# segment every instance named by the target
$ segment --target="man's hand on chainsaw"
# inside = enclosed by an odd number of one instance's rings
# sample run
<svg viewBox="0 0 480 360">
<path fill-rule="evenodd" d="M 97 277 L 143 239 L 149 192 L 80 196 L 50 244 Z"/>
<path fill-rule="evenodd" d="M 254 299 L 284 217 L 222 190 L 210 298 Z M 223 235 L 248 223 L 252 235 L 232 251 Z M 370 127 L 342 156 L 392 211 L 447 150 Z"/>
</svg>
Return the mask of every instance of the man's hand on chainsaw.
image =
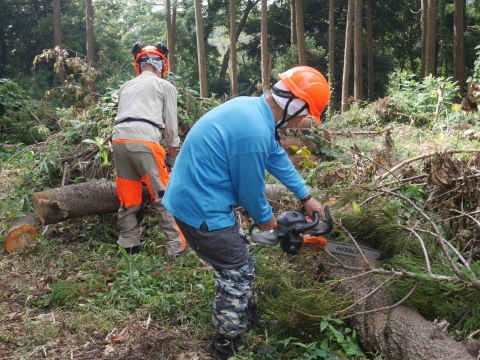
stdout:
<svg viewBox="0 0 480 360">
<path fill-rule="evenodd" d="M 323 217 L 325 216 L 322 204 L 312 197 L 310 199 L 303 203 L 303 207 L 306 214 L 311 218 L 313 217 L 313 213 L 316 212 L 319 214 L 319 217 Z"/>
<path fill-rule="evenodd" d="M 275 216 L 272 216 L 272 218 L 268 223 L 260 224 L 262 223 L 257 223 L 257 226 L 259 230 L 264 231 L 273 230 L 277 228 L 277 220 Z"/>
</svg>

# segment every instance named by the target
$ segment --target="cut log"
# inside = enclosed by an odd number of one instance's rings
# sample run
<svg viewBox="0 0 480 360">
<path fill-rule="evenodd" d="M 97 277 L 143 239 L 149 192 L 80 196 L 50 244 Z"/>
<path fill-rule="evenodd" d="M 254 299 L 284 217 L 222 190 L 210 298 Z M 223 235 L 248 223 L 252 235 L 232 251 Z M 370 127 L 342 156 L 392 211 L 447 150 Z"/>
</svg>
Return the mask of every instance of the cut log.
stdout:
<svg viewBox="0 0 480 360">
<path fill-rule="evenodd" d="M 30 213 L 26 216 L 14 219 L 7 235 L 6 244 L 6 248 L 7 252 L 21 251 L 27 246 L 34 242 L 40 226 L 57 223 L 73 218 L 92 215 L 98 215 L 117 212 L 119 207 L 119 201 L 116 192 L 116 184 L 112 182 L 93 180 L 88 182 L 64 186 L 35 193 L 32 196 L 36 214 Z M 282 185 L 268 184 L 265 191 L 266 197 L 271 200 L 291 195 L 290 191 Z M 144 202 L 148 202 L 150 197 L 145 186 L 143 193 L 143 198 Z"/>
<path fill-rule="evenodd" d="M 23 250 L 23 249 L 36 241 L 36 237 L 38 234 L 38 228 L 41 224 L 41 223 L 37 215 L 33 213 L 27 213 L 26 216 L 19 217 L 12 220 L 11 225 L 7 233 L 5 247 L 6 251 L 10 253 Z"/>
<path fill-rule="evenodd" d="M 96 180 L 93 180 L 88 182 L 64 186 L 35 193 L 32 196 L 35 210 L 42 224 L 44 225 L 56 223 L 72 218 L 90 215 L 97 215 L 117 212 L 119 207 L 119 201 L 117 196 L 115 183 Z M 277 199 L 283 196 L 291 195 L 290 191 L 282 185 L 268 184 L 266 187 L 265 192 L 267 199 Z M 144 202 L 149 201 L 149 193 L 144 186 L 143 197 Z"/>
<path fill-rule="evenodd" d="M 32 196 L 34 206 L 37 214 L 43 225 L 58 223 L 69 219 L 83 216 L 104 214 L 117 212 L 119 207 L 119 200 L 116 193 L 116 186 L 114 182 L 110 182 L 95 180 L 88 182 L 64 186 L 35 193 Z M 149 198 L 146 188 L 144 194 L 144 200 Z"/>
<path fill-rule="evenodd" d="M 412 360 L 425 359 L 448 360 L 456 359 L 469 360 L 477 359 L 479 348 L 478 340 L 475 345 L 457 342 L 447 334 L 442 326 L 428 321 L 413 307 L 394 303 L 387 289 L 381 289 L 372 296 L 356 311 L 360 314 L 350 318 L 352 324 L 356 330 L 361 344 L 363 348 L 380 352 L 390 360 Z M 373 291 L 380 284 L 379 277 L 372 275 L 368 275 L 371 281 L 360 280 L 356 278 L 343 281 L 339 284 L 341 293 L 349 293 L 356 300 L 360 300 Z M 359 274 L 353 271 L 326 265 L 329 274 L 337 277 L 348 278 Z M 344 264 L 359 268 L 361 260 L 351 257 L 339 256 Z M 384 310 L 368 312 L 374 310 L 383 308 Z M 364 285 L 359 287 L 360 281 Z M 375 266 L 374 261 L 371 266 Z"/>
<path fill-rule="evenodd" d="M 13 221 L 7 236 L 6 243 L 6 248 L 7 252 L 21 251 L 27 246 L 34 242 L 40 226 L 57 223 L 73 218 L 92 215 L 98 215 L 117 212 L 119 207 L 119 200 L 117 196 L 115 183 L 96 180 L 93 180 L 88 182 L 64 186 L 35 193 L 32 196 L 36 214 L 30 213 L 23 217 L 17 218 Z M 268 184 L 265 191 L 267 199 L 271 200 L 275 200 L 285 196 L 291 195 L 290 191 L 282 185 Z M 144 186 L 143 197 L 144 202 L 149 201 L 150 197 L 146 188 Z"/>
</svg>

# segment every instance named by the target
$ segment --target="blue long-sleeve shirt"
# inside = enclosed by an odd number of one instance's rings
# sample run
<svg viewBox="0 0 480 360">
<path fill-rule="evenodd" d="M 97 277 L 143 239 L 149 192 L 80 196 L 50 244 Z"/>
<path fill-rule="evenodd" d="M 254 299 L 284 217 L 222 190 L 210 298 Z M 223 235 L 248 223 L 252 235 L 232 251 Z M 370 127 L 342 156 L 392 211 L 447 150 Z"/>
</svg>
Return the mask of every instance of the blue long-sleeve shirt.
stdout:
<svg viewBox="0 0 480 360">
<path fill-rule="evenodd" d="M 206 222 L 209 230 L 216 230 L 235 224 L 234 205 L 239 204 L 247 211 L 254 220 L 260 223 L 268 223 L 272 217 L 272 210 L 264 194 L 265 188 L 264 178 L 266 169 L 299 198 L 309 194 L 304 182 L 293 166 L 286 153 L 274 138 L 274 120 L 272 112 L 265 99 L 263 95 L 257 98 L 251 97 L 237 97 L 211 110 L 195 123 L 188 133 L 177 159 L 162 203 L 175 217 L 195 228 L 200 228 L 201 222 Z"/>
</svg>

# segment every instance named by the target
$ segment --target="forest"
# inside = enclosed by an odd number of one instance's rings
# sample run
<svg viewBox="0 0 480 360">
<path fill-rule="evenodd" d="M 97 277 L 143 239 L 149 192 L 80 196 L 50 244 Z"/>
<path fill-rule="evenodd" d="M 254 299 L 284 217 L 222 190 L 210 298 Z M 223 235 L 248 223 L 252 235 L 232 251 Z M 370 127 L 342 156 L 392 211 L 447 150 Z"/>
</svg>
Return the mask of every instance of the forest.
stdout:
<svg viewBox="0 0 480 360">
<path fill-rule="evenodd" d="M 165 78 L 177 88 L 179 130 L 181 141 L 204 113 L 237 96 L 261 97 L 278 79 L 278 74 L 294 66 L 307 65 L 319 70 L 328 79 L 332 97 L 319 125 L 309 116 L 296 127 L 281 131 L 281 144 L 314 196 L 331 209 L 334 229 L 324 237 L 329 241 L 347 244 L 360 256 L 338 255 L 327 250 L 286 253 L 280 246 L 252 243 L 251 252 L 257 264 L 256 282 L 261 317 L 258 326 L 249 328 L 238 360 L 371 359 L 375 360 L 476 359 L 480 356 L 480 120 L 480 0 L 270 0 L 1 0 L 0 5 L 0 272 L 0 359 L 157 359 L 197 360 L 210 359 L 204 351 L 212 336 L 211 309 L 215 291 L 213 268 L 193 252 L 174 258 L 169 258 L 154 206 L 146 200 L 142 232 L 145 251 L 132 257 L 117 245 L 118 233 L 112 132 L 121 85 L 136 76 L 131 49 L 138 40 L 151 46 L 161 41 L 168 47 L 169 71 Z M 302 206 L 274 177 L 266 173 L 266 195 L 276 216 Z M 246 233 L 253 222 L 248 213 L 239 206 L 235 210 Z M 370 258 L 364 248 L 380 253 L 379 259 Z"/>
</svg>

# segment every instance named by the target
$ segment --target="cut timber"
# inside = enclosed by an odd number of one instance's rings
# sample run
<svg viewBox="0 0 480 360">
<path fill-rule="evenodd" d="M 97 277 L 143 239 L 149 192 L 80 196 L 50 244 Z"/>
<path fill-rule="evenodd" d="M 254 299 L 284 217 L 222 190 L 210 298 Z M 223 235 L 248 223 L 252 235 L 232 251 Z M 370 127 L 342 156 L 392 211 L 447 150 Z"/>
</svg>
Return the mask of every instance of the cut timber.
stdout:
<svg viewBox="0 0 480 360">
<path fill-rule="evenodd" d="M 117 212 L 119 207 L 119 201 L 117 196 L 115 183 L 96 180 L 93 180 L 88 182 L 64 186 L 35 193 L 32 196 L 35 209 L 40 220 L 43 225 L 51 224 L 61 222 L 72 218 L 91 215 L 97 215 Z M 265 194 L 268 199 L 275 199 L 292 194 L 282 185 L 266 184 Z M 143 198 L 144 202 L 149 201 L 149 195 L 146 187 L 144 187 Z"/>
<path fill-rule="evenodd" d="M 330 275 L 347 279 L 341 282 L 338 290 L 343 293 L 350 294 L 356 302 L 368 298 L 356 311 L 358 315 L 351 317 L 352 324 L 356 330 L 362 347 L 372 352 L 376 351 L 380 352 L 390 360 L 416 360 L 423 359 L 450 360 L 454 359 L 471 360 L 477 359 L 479 342 L 475 340 L 475 344 L 457 342 L 447 334 L 442 326 L 428 321 L 413 307 L 398 304 L 394 304 L 388 289 L 382 288 L 378 291 L 374 292 L 380 283 L 379 277 L 371 274 L 358 278 L 359 272 L 330 265 L 324 264 Z M 362 261 L 357 258 L 342 256 L 337 257 L 346 265 L 352 267 L 360 267 Z M 375 261 L 371 260 L 370 264 L 375 269 Z M 374 291 L 371 297 L 366 296 Z M 374 309 L 384 309 L 376 311 Z"/>
<path fill-rule="evenodd" d="M 37 215 L 33 213 L 27 213 L 26 216 L 16 218 L 12 221 L 6 237 L 6 242 L 5 247 L 6 251 L 10 253 L 23 250 L 23 249 L 36 241 L 36 237 L 38 233 L 38 228 L 41 224 L 39 219 Z"/>
<path fill-rule="evenodd" d="M 119 207 L 119 201 L 116 192 L 116 186 L 114 182 L 110 182 L 95 180 L 88 182 L 64 186 L 35 193 L 32 196 L 34 206 L 37 214 L 43 225 L 58 223 L 72 218 L 91 215 L 97 215 L 117 212 Z M 148 199 L 148 193 L 145 188 L 144 195 L 144 199 Z"/>
</svg>

